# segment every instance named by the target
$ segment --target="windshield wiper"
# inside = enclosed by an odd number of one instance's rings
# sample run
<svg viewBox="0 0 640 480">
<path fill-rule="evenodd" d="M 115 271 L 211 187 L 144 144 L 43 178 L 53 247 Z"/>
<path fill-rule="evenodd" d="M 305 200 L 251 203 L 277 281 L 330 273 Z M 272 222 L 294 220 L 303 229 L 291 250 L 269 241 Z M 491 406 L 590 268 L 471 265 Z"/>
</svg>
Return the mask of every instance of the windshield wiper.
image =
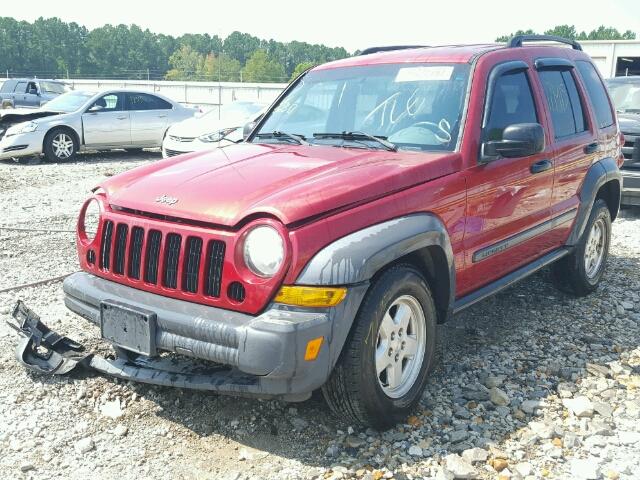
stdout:
<svg viewBox="0 0 640 480">
<path fill-rule="evenodd" d="M 277 138 L 275 139 L 284 138 L 289 139 L 294 141 L 300 145 L 310 146 L 311 145 L 303 136 L 280 131 L 275 131 L 271 132 L 265 133 L 260 133 L 256 134 L 256 137 L 261 138 Z"/>
<path fill-rule="evenodd" d="M 374 141 L 383 146 L 387 150 L 396 152 L 399 148 L 391 142 L 387 141 L 385 137 L 375 136 L 364 132 L 358 131 L 352 132 L 344 131 L 340 133 L 313 133 L 314 138 L 336 138 L 348 140 L 360 140 L 364 139 Z"/>
</svg>

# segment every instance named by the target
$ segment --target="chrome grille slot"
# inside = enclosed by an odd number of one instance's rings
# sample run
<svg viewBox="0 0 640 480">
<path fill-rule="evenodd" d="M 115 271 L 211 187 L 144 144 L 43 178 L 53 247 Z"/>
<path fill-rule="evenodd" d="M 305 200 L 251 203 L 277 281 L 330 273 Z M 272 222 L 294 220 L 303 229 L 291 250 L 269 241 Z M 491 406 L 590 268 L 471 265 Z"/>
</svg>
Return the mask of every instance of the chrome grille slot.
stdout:
<svg viewBox="0 0 640 480">
<path fill-rule="evenodd" d="M 165 248 L 163 286 L 174 289 L 177 288 L 178 272 L 178 264 L 180 256 L 181 240 L 182 240 L 180 235 L 173 233 L 167 235 Z"/>
<path fill-rule="evenodd" d="M 226 247 L 224 242 L 216 240 L 210 240 L 207 246 L 207 251 L 205 268 L 204 291 L 205 295 L 213 297 L 219 297 L 221 288 L 223 267 L 225 251 Z"/>
</svg>

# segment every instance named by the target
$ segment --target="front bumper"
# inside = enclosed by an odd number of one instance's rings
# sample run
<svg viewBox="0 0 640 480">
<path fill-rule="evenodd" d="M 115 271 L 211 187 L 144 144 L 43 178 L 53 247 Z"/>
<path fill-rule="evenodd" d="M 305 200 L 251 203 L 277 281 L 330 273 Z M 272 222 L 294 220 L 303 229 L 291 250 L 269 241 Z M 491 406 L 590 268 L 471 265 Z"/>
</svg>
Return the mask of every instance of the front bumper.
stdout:
<svg viewBox="0 0 640 480">
<path fill-rule="evenodd" d="M 623 185 L 621 199 L 621 205 L 640 206 L 640 170 L 623 169 L 621 171 L 623 179 Z"/>
<path fill-rule="evenodd" d="M 351 325 L 366 289 L 365 284 L 350 289 L 346 299 L 336 307 L 325 309 L 303 309 L 274 304 L 260 315 L 256 316 L 178 300 L 134 289 L 80 271 L 64 281 L 65 303 L 68 308 L 95 324 L 100 326 L 100 302 L 107 300 L 114 300 L 141 309 L 153 311 L 157 317 L 155 340 L 157 350 L 172 352 L 225 366 L 224 381 L 218 381 L 219 372 L 206 381 L 189 382 L 181 378 L 178 386 L 213 390 L 223 393 L 243 394 L 266 397 L 281 397 L 288 400 L 303 400 L 326 381 L 342 347 L 342 334 L 340 326 Z M 107 367 L 98 370 L 123 378 L 166 385 L 166 378 L 147 372 L 135 376 L 136 367 L 126 375 L 121 374 L 121 368 Z M 324 336 L 324 343 L 316 360 L 305 362 L 304 357 L 307 341 Z M 138 355 L 137 360 L 149 361 L 154 359 Z"/>
<path fill-rule="evenodd" d="M 17 157 L 36 155 L 42 153 L 42 138 L 38 135 L 34 135 L 35 132 L 8 136 L 4 135 L 0 141 L 0 159 L 7 159 Z"/>
<path fill-rule="evenodd" d="M 227 140 L 223 140 L 218 142 L 204 142 L 196 138 L 191 141 L 179 141 L 172 139 L 168 134 L 164 140 L 162 146 L 162 150 L 163 158 L 171 157 L 182 154 L 196 152 L 211 150 L 234 143 Z"/>
</svg>

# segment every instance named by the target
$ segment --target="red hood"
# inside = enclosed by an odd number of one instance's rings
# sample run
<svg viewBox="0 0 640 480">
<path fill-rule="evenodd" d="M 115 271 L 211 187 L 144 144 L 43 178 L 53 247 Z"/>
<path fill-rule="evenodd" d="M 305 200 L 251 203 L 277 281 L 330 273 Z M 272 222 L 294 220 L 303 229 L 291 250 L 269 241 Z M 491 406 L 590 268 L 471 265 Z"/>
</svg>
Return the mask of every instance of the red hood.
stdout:
<svg viewBox="0 0 640 480">
<path fill-rule="evenodd" d="M 248 216 L 271 215 L 288 224 L 353 204 L 362 203 L 395 191 L 455 172 L 460 168 L 460 155 L 453 153 L 426 153 L 377 151 L 317 146 L 239 144 L 216 150 L 179 156 L 137 168 L 106 180 L 100 185 L 106 192 L 111 205 L 233 227 Z M 155 201 L 162 196 L 172 197 L 178 201 L 172 205 Z"/>
</svg>

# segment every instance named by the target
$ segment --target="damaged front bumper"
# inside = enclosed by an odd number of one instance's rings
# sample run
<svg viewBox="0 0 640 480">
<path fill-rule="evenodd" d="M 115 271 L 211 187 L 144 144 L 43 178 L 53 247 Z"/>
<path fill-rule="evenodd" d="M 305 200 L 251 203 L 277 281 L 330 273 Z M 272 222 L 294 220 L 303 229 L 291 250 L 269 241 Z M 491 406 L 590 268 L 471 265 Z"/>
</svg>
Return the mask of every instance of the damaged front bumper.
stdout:
<svg viewBox="0 0 640 480">
<path fill-rule="evenodd" d="M 104 307 L 121 304 L 139 312 L 149 312 L 152 328 L 144 336 L 152 338 L 150 346 L 143 341 L 134 344 L 141 348 L 126 347 L 114 342 L 115 358 L 107 358 L 91 353 L 85 353 L 80 345 L 51 331 L 23 304 L 17 309 L 18 330 L 26 337 L 19 345 L 18 360 L 29 368 L 45 373 L 65 373 L 78 365 L 123 379 L 160 385 L 215 391 L 219 393 L 296 401 L 304 400 L 326 381 L 343 345 L 333 340 L 339 325 L 350 326 L 366 289 L 365 284 L 351 289 L 344 302 L 336 307 L 313 311 L 273 305 L 260 315 L 254 316 L 169 298 L 131 288 L 80 271 L 64 281 L 65 301 L 68 308 L 100 327 L 104 338 L 111 338 L 103 323 Z M 304 361 L 306 342 L 321 336 L 326 340 L 315 361 Z M 160 352 L 172 352 L 180 355 L 162 354 Z"/>
</svg>

